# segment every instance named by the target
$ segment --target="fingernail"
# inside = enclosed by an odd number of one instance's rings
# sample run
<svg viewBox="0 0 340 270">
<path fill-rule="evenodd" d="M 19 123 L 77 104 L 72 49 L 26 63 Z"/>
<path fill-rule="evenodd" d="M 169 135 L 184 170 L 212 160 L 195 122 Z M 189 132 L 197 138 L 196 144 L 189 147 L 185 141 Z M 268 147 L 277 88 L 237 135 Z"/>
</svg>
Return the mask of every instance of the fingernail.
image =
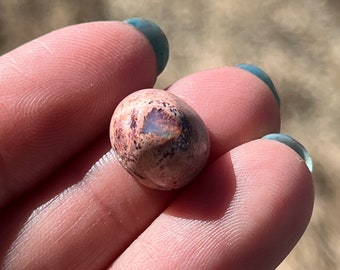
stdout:
<svg viewBox="0 0 340 270">
<path fill-rule="evenodd" d="M 169 48 L 168 41 L 164 33 L 158 25 L 151 21 L 147 19 L 143 18 L 131 18 L 124 21 L 126 23 L 130 24 L 136 28 L 144 34 L 151 44 L 155 53 L 157 60 L 157 69 L 158 75 L 163 71 L 168 61 L 169 55 Z"/>
<path fill-rule="evenodd" d="M 300 155 L 300 156 L 305 162 L 310 172 L 312 172 L 313 168 L 313 164 L 312 159 L 310 155 L 302 144 L 297 141 L 288 135 L 282 134 L 268 134 L 263 137 L 263 139 L 274 140 L 282 143 L 288 146 L 294 150 L 294 151 Z"/>
<path fill-rule="evenodd" d="M 280 99 L 275 87 L 272 81 L 268 75 L 261 69 L 258 67 L 254 65 L 246 64 L 240 64 L 236 66 L 238 67 L 249 72 L 253 74 L 263 81 L 269 87 L 275 98 L 275 99 L 280 107 Z"/>
</svg>

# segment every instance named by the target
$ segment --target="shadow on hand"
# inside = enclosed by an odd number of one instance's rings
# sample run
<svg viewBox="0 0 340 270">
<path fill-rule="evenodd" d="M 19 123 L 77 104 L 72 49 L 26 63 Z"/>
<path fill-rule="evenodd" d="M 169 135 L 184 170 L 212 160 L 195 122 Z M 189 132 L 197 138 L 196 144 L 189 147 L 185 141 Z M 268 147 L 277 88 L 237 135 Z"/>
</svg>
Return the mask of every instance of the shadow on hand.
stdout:
<svg viewBox="0 0 340 270">
<path fill-rule="evenodd" d="M 198 179 L 193 182 L 164 212 L 166 214 L 187 219 L 208 220 L 216 220 L 224 216 L 226 211 L 229 206 L 236 189 L 236 181 L 230 154 L 226 154 L 218 159 L 202 172 Z"/>
</svg>

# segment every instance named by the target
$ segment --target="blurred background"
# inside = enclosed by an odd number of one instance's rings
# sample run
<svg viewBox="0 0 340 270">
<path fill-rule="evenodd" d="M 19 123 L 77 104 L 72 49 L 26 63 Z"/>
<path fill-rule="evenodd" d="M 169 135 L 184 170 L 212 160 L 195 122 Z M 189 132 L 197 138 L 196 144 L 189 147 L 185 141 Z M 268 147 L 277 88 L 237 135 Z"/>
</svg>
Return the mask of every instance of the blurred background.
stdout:
<svg viewBox="0 0 340 270">
<path fill-rule="evenodd" d="M 251 0 L 247 1 L 229 0 L 174 0 L 170 1 L 150 0 L 139 1 L 125 0 L 57 0 L 53 1 L 41 0 L 0 0 L 0 55 L 38 36 L 68 25 L 97 20 L 121 20 L 131 17 L 146 17 L 158 23 L 169 38 L 171 56 L 167 67 L 158 80 L 157 87 L 161 88 L 186 75 L 201 70 L 226 65 L 234 65 L 240 63 L 253 63 L 263 68 L 272 78 L 281 98 L 282 132 L 290 134 L 304 144 L 309 151 L 314 161 L 314 170 L 313 175 L 316 197 L 314 211 L 311 222 L 305 234 L 290 255 L 278 268 L 279 270 L 298 269 L 340 269 L 340 141 L 340 75 L 340 0 Z"/>
</svg>

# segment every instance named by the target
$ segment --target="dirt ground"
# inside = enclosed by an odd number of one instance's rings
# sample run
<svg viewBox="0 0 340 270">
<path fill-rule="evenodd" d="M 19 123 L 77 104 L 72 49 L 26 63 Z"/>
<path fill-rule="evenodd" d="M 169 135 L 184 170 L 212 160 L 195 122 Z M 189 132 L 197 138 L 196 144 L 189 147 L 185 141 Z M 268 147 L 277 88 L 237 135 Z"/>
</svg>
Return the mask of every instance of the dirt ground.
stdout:
<svg viewBox="0 0 340 270">
<path fill-rule="evenodd" d="M 340 211 L 340 141 L 340 75 L 340 0 L 252 0 L 246 1 L 224 0 L 174 0 L 170 1 L 150 0 L 139 1 L 125 0 L 76 1 L 62 0 L 49 1 L 39 0 L 0 0 L 0 55 L 33 38 L 58 28 L 72 24 L 96 20 L 120 20 L 132 17 L 146 17 L 157 22 L 167 34 L 171 47 L 171 57 L 165 72 L 160 76 L 157 86 L 164 87 L 180 77 L 199 70 L 225 65 L 232 65 L 246 62 L 258 65 L 268 72 L 276 85 L 281 98 L 282 132 L 290 134 L 303 143 L 312 155 L 314 162 L 314 179 L 316 194 L 315 207 L 311 223 L 298 245 L 278 269 L 282 270 L 295 269 L 340 269 L 340 227 L 339 223 Z"/>
</svg>

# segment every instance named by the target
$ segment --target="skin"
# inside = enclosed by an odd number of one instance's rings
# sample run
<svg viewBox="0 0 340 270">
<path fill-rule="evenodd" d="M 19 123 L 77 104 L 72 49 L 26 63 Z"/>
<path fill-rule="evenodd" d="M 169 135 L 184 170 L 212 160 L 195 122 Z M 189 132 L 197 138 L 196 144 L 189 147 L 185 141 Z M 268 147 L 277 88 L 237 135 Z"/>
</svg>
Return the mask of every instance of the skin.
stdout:
<svg viewBox="0 0 340 270">
<path fill-rule="evenodd" d="M 156 61 L 151 46 L 143 35 L 131 26 L 116 21 L 78 25 L 57 31 L 32 41 L 0 58 L 0 206 L 0 264 L 3 269 L 265 269 L 274 269 L 287 255 L 301 236 L 310 219 L 313 203 L 313 188 L 311 175 L 301 158 L 290 148 L 278 142 L 260 139 L 265 134 L 279 131 L 280 125 L 279 109 L 272 94 L 262 81 L 250 73 L 234 67 L 224 67 L 192 74 L 174 83 L 167 89 L 192 106 L 201 116 L 208 128 L 211 140 L 211 152 L 208 165 L 192 184 L 180 191 L 160 191 L 141 186 L 121 167 L 110 151 L 108 128 L 112 112 L 121 99 L 135 90 L 152 87 L 156 79 Z"/>
</svg>

